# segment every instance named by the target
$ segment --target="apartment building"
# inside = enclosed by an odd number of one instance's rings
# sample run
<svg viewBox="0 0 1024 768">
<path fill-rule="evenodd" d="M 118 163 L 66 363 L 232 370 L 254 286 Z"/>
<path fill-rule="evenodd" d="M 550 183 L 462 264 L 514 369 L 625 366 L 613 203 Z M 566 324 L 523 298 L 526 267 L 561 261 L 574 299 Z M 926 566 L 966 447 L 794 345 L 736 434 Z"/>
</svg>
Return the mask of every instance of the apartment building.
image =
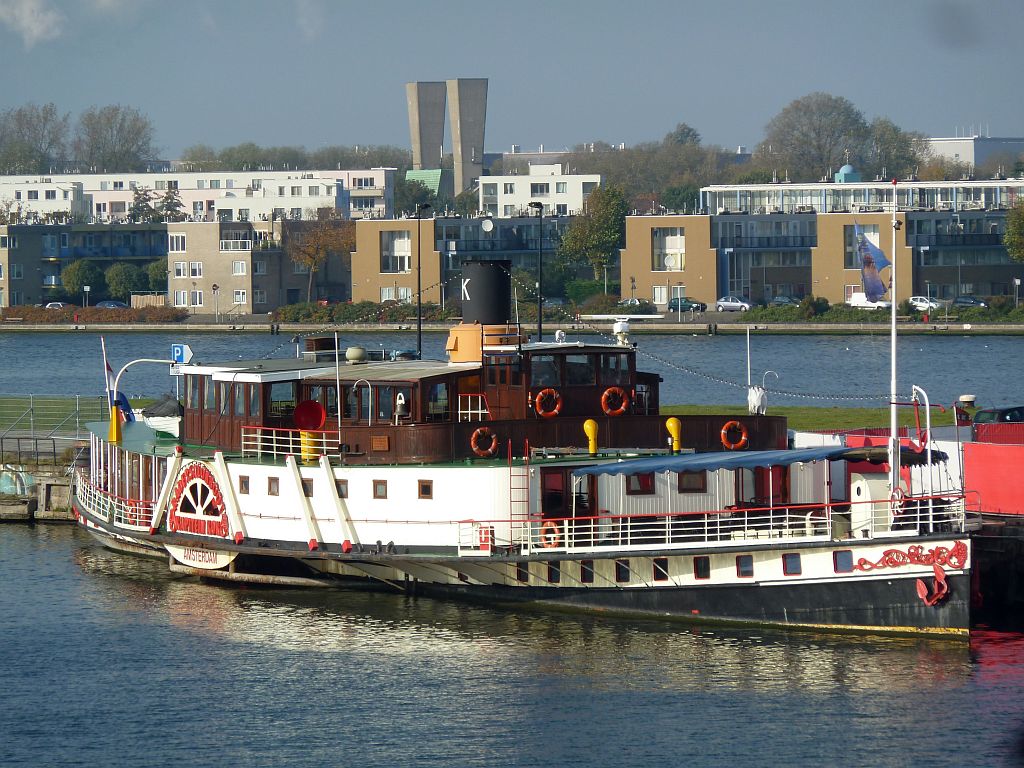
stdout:
<svg viewBox="0 0 1024 768">
<path fill-rule="evenodd" d="M 170 189 L 176 189 L 183 205 L 183 211 L 188 221 L 250 221 L 286 219 L 297 220 L 312 218 L 320 207 L 339 210 L 345 218 L 381 218 L 393 215 L 396 168 L 375 168 L 363 170 L 331 170 L 220 172 L 165 171 L 153 173 L 75 174 L 44 176 L 0 176 L 0 203 L 10 200 L 22 204 L 26 213 L 67 210 L 73 219 L 103 223 L 127 220 L 137 187 L 145 187 L 158 200 Z M 41 217 L 19 219 L 30 223 Z"/>
<path fill-rule="evenodd" d="M 283 305 L 306 301 L 310 271 L 290 260 L 282 243 L 301 222 L 279 221 L 241 222 L 187 222 L 147 224 L 128 223 L 44 225 L 17 224 L 0 227 L 0 307 L 45 303 L 64 293 L 61 271 L 76 260 L 87 259 L 103 270 L 115 263 L 130 263 L 143 268 L 155 261 L 165 263 L 167 304 L 196 313 L 230 315 L 265 314 Z M 350 298 L 350 277 L 347 257 L 332 255 L 314 277 L 313 299 L 326 298 L 341 301 Z M 83 303 L 105 297 L 94 294 L 71 299 Z"/>
<path fill-rule="evenodd" d="M 479 210 L 486 214 L 505 218 L 526 215 L 531 202 L 543 203 L 545 216 L 558 215 L 574 215 L 580 212 L 588 195 L 601 184 L 601 175 L 564 174 L 561 164 L 530 165 L 528 175 L 489 176 L 480 178 L 479 195 Z"/>
<path fill-rule="evenodd" d="M 535 215 L 505 218 L 480 217 L 476 218 L 440 217 L 420 220 L 409 218 L 390 221 L 357 221 L 357 247 L 351 258 L 352 301 L 415 301 L 418 264 L 422 269 L 423 302 L 445 303 L 461 300 L 460 271 L 464 262 L 481 259 L 508 259 L 514 269 L 535 270 L 539 259 L 544 263 L 553 260 L 562 235 L 569 224 L 570 218 L 547 217 L 543 218 L 543 238 L 539 237 L 541 219 Z M 532 285 L 516 286 L 520 298 L 531 294 Z"/>
<path fill-rule="evenodd" d="M 799 297 L 810 294 L 828 299 L 832 303 L 848 301 L 852 293 L 861 290 L 860 263 L 856 248 L 858 229 L 891 259 L 894 184 L 885 181 L 861 182 L 847 165 L 832 183 L 713 186 L 701 190 L 704 215 L 629 216 L 626 227 L 626 246 L 621 253 L 622 285 L 636 281 L 635 295 L 664 307 L 670 298 L 684 295 L 712 304 L 718 296 L 730 294 L 748 297 L 753 303 L 766 302 L 779 295 Z M 1024 265 L 1011 261 L 1002 242 L 1008 209 L 1024 194 L 1024 179 L 932 182 L 906 181 L 895 185 L 897 216 L 896 268 L 899 302 L 915 294 L 950 300 L 959 295 L 1014 296 L 1015 280 L 1024 278 Z"/>
</svg>

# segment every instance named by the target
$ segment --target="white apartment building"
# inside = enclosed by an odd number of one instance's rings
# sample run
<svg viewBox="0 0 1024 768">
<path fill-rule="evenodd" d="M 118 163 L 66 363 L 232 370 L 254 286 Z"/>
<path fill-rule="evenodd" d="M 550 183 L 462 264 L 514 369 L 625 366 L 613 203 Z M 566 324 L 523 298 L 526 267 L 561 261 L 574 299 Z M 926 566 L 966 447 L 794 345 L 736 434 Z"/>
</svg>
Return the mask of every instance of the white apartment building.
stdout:
<svg viewBox="0 0 1024 768">
<path fill-rule="evenodd" d="M 582 211 L 584 202 L 589 195 L 601 182 L 601 175 L 575 175 L 565 174 L 560 164 L 530 165 L 528 175 L 487 176 L 480 179 L 479 194 L 479 211 L 493 216 L 510 217 L 530 214 L 529 203 L 538 201 L 544 205 L 544 215 L 574 215 Z"/>
<path fill-rule="evenodd" d="M 248 221 L 309 218 L 311 212 L 324 207 L 340 209 L 347 218 L 385 218 L 393 215 L 396 168 L 377 168 L 364 170 L 261 171 L 245 172 L 164 171 L 152 173 L 68 174 L 41 177 L 17 176 L 0 176 L 0 202 L 25 203 L 24 211 L 36 211 L 40 217 L 47 212 L 68 211 L 76 219 L 98 222 L 115 222 L 127 219 L 137 187 L 144 187 L 152 191 L 157 200 L 172 188 L 177 189 L 186 217 L 192 221 Z M 74 196 L 74 189 L 80 190 L 78 198 Z"/>
<path fill-rule="evenodd" d="M 14 177 L 0 177 L 0 204 L 11 219 L 28 223 L 45 223 L 63 220 L 70 218 L 79 219 L 87 217 L 90 213 L 90 202 L 80 181 L 56 180 L 50 177 L 39 177 L 35 179 L 19 179 L 3 181 Z"/>
</svg>

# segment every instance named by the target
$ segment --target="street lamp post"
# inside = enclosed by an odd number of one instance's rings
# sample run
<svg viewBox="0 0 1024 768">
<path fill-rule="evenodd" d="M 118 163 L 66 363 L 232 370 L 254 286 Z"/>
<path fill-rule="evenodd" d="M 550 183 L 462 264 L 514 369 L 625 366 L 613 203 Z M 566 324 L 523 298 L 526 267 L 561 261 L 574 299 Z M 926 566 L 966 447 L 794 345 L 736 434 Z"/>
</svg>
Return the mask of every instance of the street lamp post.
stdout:
<svg viewBox="0 0 1024 768">
<path fill-rule="evenodd" d="M 421 228 L 420 224 L 423 211 L 432 208 L 431 203 L 417 203 L 416 208 L 417 234 L 416 232 L 417 248 L 417 266 L 416 270 L 417 300 L 417 359 L 422 359 L 422 288 L 421 265 Z"/>
<path fill-rule="evenodd" d="M 219 324 L 220 317 L 219 316 L 219 292 L 220 288 L 218 284 L 214 283 L 211 287 L 214 295 L 215 305 L 215 323 Z"/>
<path fill-rule="evenodd" d="M 91 285 L 83 285 L 82 289 L 83 291 L 83 306 L 88 307 L 89 294 L 91 289 Z"/>
<path fill-rule="evenodd" d="M 542 319 L 543 311 L 543 296 L 542 285 L 543 265 L 542 261 L 543 255 L 543 203 L 538 201 L 531 201 L 528 206 L 537 211 L 539 223 L 538 246 L 537 277 L 537 330 L 538 342 L 542 341 L 543 331 L 543 323 Z"/>
</svg>

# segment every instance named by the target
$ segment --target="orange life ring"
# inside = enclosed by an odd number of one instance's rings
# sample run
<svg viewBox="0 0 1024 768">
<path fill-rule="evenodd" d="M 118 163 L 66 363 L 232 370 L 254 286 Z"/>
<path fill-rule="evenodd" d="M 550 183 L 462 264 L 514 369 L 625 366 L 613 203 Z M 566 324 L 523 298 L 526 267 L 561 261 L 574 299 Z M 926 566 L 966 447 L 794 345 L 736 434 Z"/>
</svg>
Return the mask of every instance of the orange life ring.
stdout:
<svg viewBox="0 0 1024 768">
<path fill-rule="evenodd" d="M 746 448 L 749 442 L 749 434 L 747 429 L 743 424 L 736 420 L 731 420 L 724 424 L 721 431 L 721 441 L 723 446 L 728 450 L 742 450 Z M 740 436 L 738 440 L 734 441 L 730 439 L 729 432 L 739 429 Z"/>
<path fill-rule="evenodd" d="M 540 531 L 540 539 L 541 545 L 545 548 L 555 548 L 561 545 L 561 529 L 557 522 L 550 520 L 545 520 L 541 526 Z"/>
<path fill-rule="evenodd" d="M 487 427 L 480 427 L 474 431 L 470 439 L 470 446 L 475 455 L 481 457 L 491 457 L 496 454 L 498 446 L 498 437 Z M 489 438 L 491 443 L 486 447 L 481 446 L 481 440 L 485 441 Z"/>
<path fill-rule="evenodd" d="M 616 386 L 611 386 L 606 389 L 602 395 L 601 400 L 601 406 L 604 413 L 609 416 L 619 416 L 624 414 L 627 410 L 630 403 L 630 399 L 628 394 L 622 387 Z M 619 405 L 616 408 L 611 405 L 613 398 L 618 398 Z"/>
<path fill-rule="evenodd" d="M 556 416 L 561 412 L 563 400 L 561 395 L 555 388 L 546 388 L 537 393 L 534 403 L 536 413 L 543 418 L 551 418 Z M 549 409 L 545 407 L 545 400 L 554 399 L 554 405 Z"/>
</svg>

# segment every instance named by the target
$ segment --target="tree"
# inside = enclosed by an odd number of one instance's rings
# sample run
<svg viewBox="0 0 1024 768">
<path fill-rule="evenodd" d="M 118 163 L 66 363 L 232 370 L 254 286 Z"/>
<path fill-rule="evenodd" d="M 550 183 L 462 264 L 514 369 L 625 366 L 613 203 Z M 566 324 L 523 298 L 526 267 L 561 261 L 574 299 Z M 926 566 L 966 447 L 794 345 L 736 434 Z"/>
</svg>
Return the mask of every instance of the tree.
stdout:
<svg viewBox="0 0 1024 768">
<path fill-rule="evenodd" d="M 314 276 L 331 254 L 350 254 L 355 248 L 355 222 L 350 220 L 342 220 L 330 215 L 326 215 L 314 222 L 289 222 L 285 231 L 285 252 L 294 263 L 307 267 L 309 271 L 307 291 L 307 301 L 311 301 Z"/>
<path fill-rule="evenodd" d="M 164 222 L 173 222 L 182 221 L 185 217 L 183 204 L 177 187 L 169 187 L 164 194 L 158 205 L 159 212 Z"/>
<path fill-rule="evenodd" d="M 773 168 L 786 172 L 795 181 L 818 180 L 831 169 L 835 171 L 848 160 L 856 164 L 863 157 L 870 131 L 861 112 L 847 99 L 820 92 L 815 92 L 794 101 L 769 121 L 765 129 L 765 138 L 757 150 L 762 162 Z"/>
<path fill-rule="evenodd" d="M 167 262 L 161 259 L 149 263 L 145 268 L 148 281 L 148 290 L 152 292 L 166 293 L 168 289 L 168 273 Z"/>
<path fill-rule="evenodd" d="M 139 267 L 129 263 L 115 263 L 107 269 L 104 275 L 107 287 L 107 292 L 109 296 L 123 300 L 128 301 L 133 292 L 146 292 L 149 288 L 149 279 L 147 273 Z"/>
<path fill-rule="evenodd" d="M 698 186 L 690 184 L 667 187 L 660 197 L 661 204 L 670 211 L 683 212 L 695 212 L 699 204 L 700 192 Z"/>
<path fill-rule="evenodd" d="M 594 190 L 586 200 L 583 213 L 575 217 L 563 236 L 558 252 L 567 263 L 587 264 L 592 268 L 595 281 L 602 278 L 605 269 L 613 263 L 619 249 L 624 245 L 625 229 L 625 218 L 628 211 L 628 203 L 624 192 L 620 187 L 603 186 Z"/>
<path fill-rule="evenodd" d="M 679 123 L 674 130 L 667 134 L 664 139 L 664 144 L 685 145 L 689 144 L 697 146 L 701 145 L 701 136 L 697 130 L 685 123 Z"/>
<path fill-rule="evenodd" d="M 52 102 L 42 106 L 28 104 L 0 113 L 0 167 L 8 172 L 47 173 L 55 163 L 65 155 L 69 126 L 69 114 L 60 115 Z"/>
<path fill-rule="evenodd" d="M 153 198 L 153 194 L 149 188 L 139 185 L 133 191 L 133 200 L 129 210 L 129 215 L 132 221 L 140 223 L 153 222 L 157 220 L 157 212 L 152 203 Z"/>
<path fill-rule="evenodd" d="M 903 131 L 897 125 L 887 118 L 876 118 L 869 126 L 870 136 L 864 171 L 871 176 L 883 176 L 887 178 L 903 178 L 915 172 L 921 164 L 930 158 L 929 140 L 923 134 Z"/>
<path fill-rule="evenodd" d="M 180 159 L 182 165 L 191 171 L 215 171 L 224 170 L 218 156 L 218 152 L 211 146 L 199 143 L 183 150 Z"/>
<path fill-rule="evenodd" d="M 1003 242 L 1011 258 L 1016 261 L 1024 261 L 1024 201 L 1018 201 L 1009 211 L 1006 218 L 1006 227 Z"/>
<path fill-rule="evenodd" d="M 84 259 L 80 259 L 73 262 L 63 269 L 61 273 L 61 281 L 64 288 L 70 296 L 77 296 L 82 293 L 83 286 L 89 285 L 91 292 L 97 295 L 104 295 L 106 291 L 106 284 L 103 271 L 93 262 Z"/>
<path fill-rule="evenodd" d="M 98 172 L 143 171 L 148 163 L 156 159 L 156 151 L 153 145 L 154 129 L 152 122 L 136 109 L 119 105 L 100 107 L 91 107 L 81 114 L 77 125 L 74 147 L 77 158 Z"/>
<path fill-rule="evenodd" d="M 421 181 L 398 179 L 395 186 L 395 208 L 396 214 L 414 215 L 417 205 L 428 204 L 436 208 L 438 196 Z"/>
<path fill-rule="evenodd" d="M 457 195 L 454 202 L 454 206 L 455 212 L 464 217 L 470 217 L 477 212 L 479 205 L 479 198 L 477 188 L 472 188 L 464 191 Z"/>
</svg>

